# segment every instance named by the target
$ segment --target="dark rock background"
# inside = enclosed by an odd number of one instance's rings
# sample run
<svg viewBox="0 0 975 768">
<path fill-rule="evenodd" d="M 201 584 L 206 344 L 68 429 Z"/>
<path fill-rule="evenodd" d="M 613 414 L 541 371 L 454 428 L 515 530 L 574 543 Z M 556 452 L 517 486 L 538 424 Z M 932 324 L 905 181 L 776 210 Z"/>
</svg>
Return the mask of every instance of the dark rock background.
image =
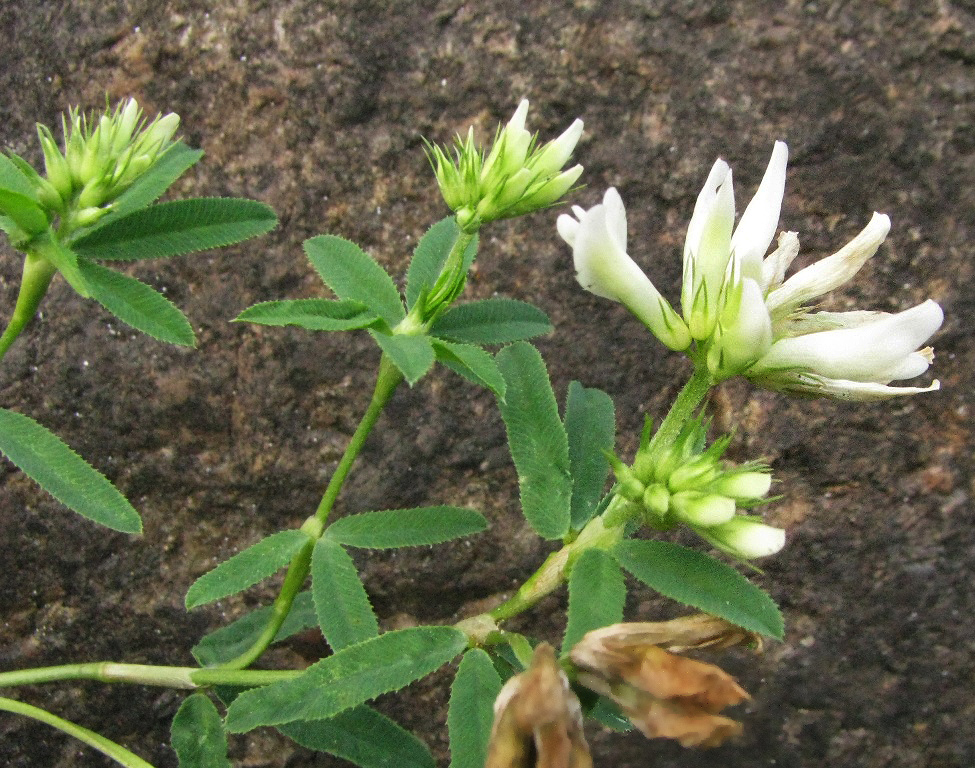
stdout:
<svg viewBox="0 0 975 768">
<path fill-rule="evenodd" d="M 34 120 L 54 125 L 64 108 L 135 95 L 149 112 L 176 110 L 185 140 L 208 154 L 180 185 L 180 194 L 250 196 L 273 205 L 283 224 L 272 236 L 229 250 L 131 268 L 184 307 L 199 332 L 199 351 L 172 349 L 130 331 L 56 281 L 39 320 L 9 354 L 0 373 L 0 401 L 45 423 L 113 479 L 142 512 L 147 530 L 139 540 L 108 533 L 65 511 L 7 464 L 0 468 L 0 658 L 5 669 L 90 660 L 183 664 L 200 635 L 273 595 L 272 584 L 187 616 L 181 602 L 191 580 L 240 548 L 309 514 L 366 403 L 377 353 L 366 335 L 329 335 L 228 324 L 241 309 L 263 299 L 325 295 L 300 249 L 302 239 L 326 231 L 360 242 L 395 274 L 402 274 L 419 234 L 445 213 L 422 154 L 421 136 L 444 142 L 471 123 L 486 138 L 524 96 L 532 100 L 530 126 L 549 138 L 580 115 L 588 130 L 578 152 L 587 186 L 572 201 L 589 206 L 615 184 L 629 205 L 631 250 L 666 293 L 676 296 L 683 231 L 706 172 L 718 154 L 734 164 L 741 208 L 759 181 L 774 139 L 787 139 L 792 153 L 781 227 L 799 231 L 806 261 L 838 249 L 878 210 L 890 213 L 894 228 L 879 255 L 825 306 L 901 310 L 932 295 L 947 310 L 933 371 L 944 383 L 941 393 L 874 406 L 792 401 L 733 382 L 715 400 L 720 419 L 739 426 L 732 458 L 767 457 L 785 495 L 767 514 L 789 530 L 789 546 L 758 577 L 787 613 L 788 637 L 758 658 L 744 653 L 726 661 L 753 694 L 742 740 L 706 753 L 591 731 L 599 765 L 963 768 L 975 765 L 972 479 L 972 245 L 975 234 L 975 6 L 969 0 L 644 2 L 283 1 L 7 0 L 0 5 L 0 143 L 38 161 Z M 546 550 L 519 521 L 515 478 L 492 399 L 440 368 L 414 389 L 399 391 L 340 500 L 340 512 L 444 502 L 475 505 L 493 521 L 490 533 L 450 547 L 360 559 L 364 577 L 385 627 L 455 619 L 520 581 L 540 563 Z M 625 310 L 579 290 L 550 212 L 486 229 L 467 296 L 507 295 L 536 302 L 550 313 L 558 331 L 540 342 L 560 398 L 573 377 L 615 396 L 623 451 L 632 451 L 644 414 L 661 415 L 689 368 L 681 357 L 666 353 Z M 82 683 L 21 690 L 15 694 L 119 740 L 158 766 L 173 766 L 167 728 L 182 695 L 154 689 Z M 108 760 L 44 726 L 3 715 L 0 764 L 17 767 L 106 765 Z M 445 762 L 446 674 L 383 702 L 384 709 L 423 735 Z M 233 757 L 242 766 L 332 765 L 267 731 L 233 739 Z M 20 263 L 6 247 L 0 253 L 0 312 L 5 318 L 15 299 Z M 312 635 L 272 653 L 270 663 L 303 665 L 325 651 Z M 556 639 L 564 605 L 552 597 L 523 626 Z M 632 619 L 666 618 L 675 608 L 637 589 L 628 611 Z"/>
</svg>

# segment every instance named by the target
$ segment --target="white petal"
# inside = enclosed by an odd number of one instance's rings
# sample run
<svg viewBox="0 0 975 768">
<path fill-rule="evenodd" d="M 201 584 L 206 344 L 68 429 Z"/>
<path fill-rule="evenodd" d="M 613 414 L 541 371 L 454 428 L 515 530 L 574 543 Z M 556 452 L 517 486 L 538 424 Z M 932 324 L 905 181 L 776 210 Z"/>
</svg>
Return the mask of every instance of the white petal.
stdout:
<svg viewBox="0 0 975 768">
<path fill-rule="evenodd" d="M 717 378 L 724 379 L 738 374 L 764 356 L 769 350 L 773 340 L 771 320 L 766 308 L 760 287 L 755 280 L 745 278 L 737 289 L 737 294 L 729 298 L 722 315 L 715 338 L 715 342 L 708 352 L 708 367 Z"/>
<path fill-rule="evenodd" d="M 781 550 L 785 543 L 785 531 L 745 517 L 739 516 L 720 526 L 703 531 L 698 531 L 716 546 L 734 556 L 749 559 L 771 555 Z"/>
<path fill-rule="evenodd" d="M 912 308 L 857 327 L 808 334 L 775 342 L 769 352 L 756 366 L 755 373 L 790 368 L 805 370 L 829 378 L 886 383 L 912 371 L 918 375 L 916 358 L 907 359 L 940 327 L 943 320 L 943 311 L 936 302 L 929 300 Z"/>
<path fill-rule="evenodd" d="M 579 226 L 579 220 L 568 214 L 562 214 L 557 219 L 556 224 L 558 233 L 567 244 L 574 246 L 576 236 Z"/>
<path fill-rule="evenodd" d="M 758 189 L 742 215 L 731 242 L 731 248 L 740 266 L 740 275 L 760 280 L 762 272 L 762 259 L 768 250 L 777 229 L 785 185 L 788 150 L 784 142 L 776 141 L 770 161 Z"/>
<path fill-rule="evenodd" d="M 761 278 L 760 284 L 765 294 L 781 285 L 784 279 L 786 271 L 798 254 L 799 248 L 799 241 L 796 232 L 783 232 L 779 235 L 777 247 L 762 263 Z"/>
<path fill-rule="evenodd" d="M 723 183 L 730 169 L 728 165 L 723 160 L 717 159 L 712 167 L 702 190 L 698 195 L 693 213 L 688 226 L 684 249 L 685 259 L 692 246 L 695 251 L 700 241 L 702 231 L 706 220 L 710 215 L 719 186 Z"/>
<path fill-rule="evenodd" d="M 881 245 L 890 228 L 890 220 L 886 215 L 875 213 L 870 222 L 858 235 L 839 251 L 805 268 L 790 278 L 780 287 L 770 293 L 767 302 L 770 313 L 781 315 L 837 287 L 852 278 Z"/>
<path fill-rule="evenodd" d="M 772 378 L 759 380 L 759 383 L 768 388 L 796 395 L 820 397 L 853 402 L 876 402 L 896 397 L 936 391 L 940 389 L 940 382 L 936 379 L 927 387 L 899 387 L 870 382 L 860 382 L 822 377 L 811 374 L 788 372 Z"/>
</svg>

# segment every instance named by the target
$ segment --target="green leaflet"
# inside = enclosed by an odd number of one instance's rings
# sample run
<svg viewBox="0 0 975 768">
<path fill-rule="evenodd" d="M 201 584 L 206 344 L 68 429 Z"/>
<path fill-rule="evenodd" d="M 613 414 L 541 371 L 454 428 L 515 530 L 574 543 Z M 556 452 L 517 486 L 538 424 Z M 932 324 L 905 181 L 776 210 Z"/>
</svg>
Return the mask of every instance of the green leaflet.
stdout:
<svg viewBox="0 0 975 768">
<path fill-rule="evenodd" d="M 611 556 L 602 550 L 590 549 L 583 552 L 573 566 L 568 580 L 569 602 L 567 622 L 561 652 L 566 655 L 571 649 L 587 632 L 622 621 L 626 594 L 624 576 L 619 566 Z"/>
<path fill-rule="evenodd" d="M 159 292 L 140 281 L 82 258 L 78 262 L 78 267 L 93 298 L 114 315 L 130 326 L 156 339 L 173 344 L 194 347 L 196 339 L 189 321 L 181 311 Z"/>
<path fill-rule="evenodd" d="M 591 519 L 599 504 L 610 468 L 604 452 L 612 452 L 615 442 L 615 411 L 612 399 L 602 390 L 584 388 L 577 380 L 569 384 L 564 423 L 568 439 L 570 464 L 573 481 L 571 512 L 571 522 L 574 529 L 579 530 Z"/>
<path fill-rule="evenodd" d="M 271 326 L 296 326 L 315 331 L 339 331 L 365 328 L 377 322 L 379 318 L 360 301 L 350 300 L 300 299 L 263 302 L 252 306 L 240 313 L 234 322 L 244 321 Z"/>
<path fill-rule="evenodd" d="M 492 298 L 457 305 L 452 307 L 436 320 L 431 330 L 432 335 L 451 341 L 474 344 L 502 344 L 524 340 L 551 332 L 553 328 L 547 316 L 543 311 L 528 303 L 508 298 Z"/>
<path fill-rule="evenodd" d="M 161 196 L 183 173 L 202 158 L 204 154 L 203 150 L 193 149 L 180 142 L 176 142 L 164 154 L 121 195 L 113 202 L 112 211 L 99 220 L 95 229 L 99 229 L 132 212 L 147 207 Z"/>
<path fill-rule="evenodd" d="M 408 509 L 372 511 L 341 518 L 327 527 L 324 537 L 338 543 L 360 548 L 384 549 L 435 544 L 484 531 L 488 526 L 484 517 L 477 511 L 465 508 L 446 506 L 434 506 Z"/>
<path fill-rule="evenodd" d="M 298 678 L 241 693 L 229 708 L 226 722 L 229 731 L 240 733 L 265 725 L 279 725 L 302 720 L 320 720 L 327 719 L 385 693 L 399 689 L 434 671 L 458 655 L 468 645 L 465 633 L 450 627 L 419 627 L 390 632 L 342 650 L 311 666 Z"/>
<path fill-rule="evenodd" d="M 403 375 L 411 387 L 430 370 L 435 360 L 435 355 L 431 340 L 428 336 L 419 336 L 381 333 L 370 329 L 370 334 L 383 352 Z"/>
<path fill-rule="evenodd" d="M 479 649 L 473 649 L 464 654 L 451 688 L 447 722 L 449 735 L 451 759 L 450 768 L 482 768 L 485 764 L 493 721 L 493 705 L 502 687 L 501 680 L 488 654 Z"/>
<path fill-rule="evenodd" d="M 269 622 L 272 615 L 272 606 L 266 606 L 248 613 L 233 622 L 206 635 L 191 650 L 194 657 L 201 666 L 215 666 L 238 657 L 252 646 Z M 280 642 L 301 631 L 318 626 L 311 590 L 297 594 L 291 609 L 272 642 Z"/>
<path fill-rule="evenodd" d="M 29 247 L 33 253 L 44 258 L 54 266 L 77 293 L 87 299 L 91 296 L 90 290 L 80 270 L 77 256 L 74 252 L 52 236 L 50 232 L 46 232 L 32 239 Z"/>
<path fill-rule="evenodd" d="M 339 544 L 325 536 L 316 542 L 311 565 L 312 589 L 318 621 L 324 635 L 334 652 L 346 647 L 377 636 L 379 632 L 378 622 L 352 559 Z"/>
<path fill-rule="evenodd" d="M 365 768 L 389 768 L 394 765 L 398 768 L 435 768 L 435 763 L 429 750 L 423 742 L 392 720 L 366 706 L 357 706 L 326 720 L 300 721 L 278 727 L 280 731 L 300 745 L 316 751 L 326 752 Z"/>
<path fill-rule="evenodd" d="M 341 299 L 360 301 L 384 320 L 392 328 L 404 318 L 405 313 L 399 293 L 391 278 L 382 267 L 355 243 L 334 235 L 321 235 L 305 240 L 303 247 L 311 263 L 327 286 Z"/>
<path fill-rule="evenodd" d="M 525 341 L 501 349 L 496 358 L 507 385 L 505 400 L 499 405 L 506 427 L 510 449 L 518 475 L 523 512 L 530 525 L 542 538 L 555 539 L 563 537 L 569 529 L 572 482 L 566 433 L 559 418 L 556 402 L 544 362 L 536 349 Z"/>
<path fill-rule="evenodd" d="M 414 252 L 407 274 L 406 297 L 408 306 L 411 310 L 424 290 L 429 291 L 435 283 L 455 242 L 461 233 L 452 215 L 432 225 L 421 238 Z M 476 255 L 478 240 L 476 235 L 464 252 L 464 271 L 466 272 Z"/>
<path fill-rule="evenodd" d="M 493 392 L 500 400 L 504 399 L 506 385 L 494 357 L 476 345 L 458 344 L 434 338 L 432 342 L 437 360 L 468 380 Z"/>
<path fill-rule="evenodd" d="M 14 160 L 0 152 L 0 189 L 15 193 L 25 197 L 34 202 L 38 202 L 37 192 L 30 179 Z"/>
<path fill-rule="evenodd" d="M 0 189 L 0 212 L 8 217 L 25 232 L 32 234 L 41 232 L 48 227 L 48 218 L 44 210 L 28 196 L 5 189 Z"/>
<path fill-rule="evenodd" d="M 162 258 L 225 246 L 268 232 L 276 226 L 278 220 L 272 209 L 262 203 L 251 200 L 223 198 L 196 198 L 162 203 L 134 211 L 88 233 L 74 242 L 72 247 L 79 255 L 90 259 L 113 260 L 130 260 Z"/>
<path fill-rule="evenodd" d="M 735 569 L 705 554 L 669 542 L 630 540 L 619 543 L 613 553 L 620 564 L 638 579 L 665 596 L 729 621 L 746 629 L 779 639 L 783 637 L 784 628 L 781 613 L 769 595 L 751 583 Z"/>
<path fill-rule="evenodd" d="M 127 533 L 140 533 L 142 529 L 141 519 L 133 507 L 108 479 L 88 464 L 54 434 L 27 416 L 0 408 L 0 452 L 56 499 L 82 516 L 111 529 Z"/>
<path fill-rule="evenodd" d="M 171 741 L 178 758 L 180 768 L 231 768 L 231 764 L 227 757 L 228 744 L 221 718 L 215 706 L 205 693 L 197 693 L 190 696 L 183 702 L 173 720 L 171 730 Z"/>
<path fill-rule="evenodd" d="M 240 592 L 267 578 L 286 565 L 299 550 L 311 541 L 307 534 L 299 530 L 284 530 L 269 536 L 230 558 L 196 580 L 190 587 L 186 595 L 185 604 L 188 609 Z"/>
</svg>

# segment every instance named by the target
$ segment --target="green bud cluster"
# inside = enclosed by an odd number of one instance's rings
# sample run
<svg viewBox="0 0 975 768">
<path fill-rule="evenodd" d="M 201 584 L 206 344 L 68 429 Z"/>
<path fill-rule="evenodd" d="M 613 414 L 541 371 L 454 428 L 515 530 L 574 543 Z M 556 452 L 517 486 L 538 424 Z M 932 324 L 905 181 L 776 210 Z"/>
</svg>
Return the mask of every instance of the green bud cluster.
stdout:
<svg viewBox="0 0 975 768">
<path fill-rule="evenodd" d="M 128 99 L 99 115 L 93 112 L 86 115 L 74 107 L 62 119 L 64 141 L 63 148 L 59 148 L 50 129 L 38 123 L 37 129 L 44 157 L 46 177 L 35 177 L 41 202 L 68 219 L 70 229 L 92 225 L 110 210 L 110 204 L 156 163 L 159 158 L 173 143 L 173 137 L 179 125 L 179 117 L 173 113 L 158 115 L 150 122 L 143 118 L 142 111 L 134 99 Z"/>
<path fill-rule="evenodd" d="M 464 231 L 474 232 L 485 222 L 522 215 L 552 205 L 571 189 L 584 170 L 580 164 L 562 172 L 582 133 L 584 123 L 577 119 L 562 135 L 538 148 L 537 139 L 524 128 L 529 103 L 524 99 L 507 125 L 498 129 L 491 150 L 487 153 L 475 142 L 472 128 L 466 138 L 456 137 L 452 159 L 449 151 L 430 143 L 426 145 L 427 153 L 445 202 L 456 215 L 458 223 Z"/>
<path fill-rule="evenodd" d="M 644 430 L 640 447 L 632 467 L 627 467 L 613 457 L 611 461 L 618 482 L 617 493 L 641 508 L 644 522 L 657 530 L 668 530 L 684 523 L 714 546 L 737 558 L 746 559 L 772 554 L 784 545 L 784 532 L 763 523 L 757 517 L 738 514 L 738 508 L 749 508 L 764 504 L 771 485 L 771 475 L 768 467 L 758 461 L 732 467 L 721 460 L 731 440 L 725 435 L 706 447 L 706 426 L 700 419 L 689 423 L 670 447 L 651 447 L 649 421 Z"/>
</svg>

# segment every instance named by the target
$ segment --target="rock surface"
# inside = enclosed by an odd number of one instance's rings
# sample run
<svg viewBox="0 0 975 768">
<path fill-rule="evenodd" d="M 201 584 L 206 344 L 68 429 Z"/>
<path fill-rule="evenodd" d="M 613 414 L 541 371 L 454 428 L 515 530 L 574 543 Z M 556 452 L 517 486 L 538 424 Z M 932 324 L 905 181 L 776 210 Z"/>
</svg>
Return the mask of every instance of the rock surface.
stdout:
<svg viewBox="0 0 975 768">
<path fill-rule="evenodd" d="M 935 342 L 941 393 L 876 406 L 794 401 L 731 382 L 715 401 L 719 417 L 739 425 L 732 458 L 767 457 L 784 494 L 767 515 L 789 529 L 789 544 L 757 580 L 783 604 L 787 641 L 728 663 L 751 693 L 742 740 L 707 753 L 590 730 L 597 765 L 964 768 L 975 765 L 972 378 L 975 344 L 964 327 L 975 309 L 975 6 L 969 0 L 649 2 L 279 0 L 13 2 L 0 4 L 0 143 L 36 161 L 35 120 L 54 125 L 65 107 L 134 95 L 150 111 L 177 111 L 185 140 L 208 154 L 178 187 L 181 194 L 249 196 L 274 206 L 283 224 L 274 234 L 240 248 L 131 268 L 185 309 L 199 333 L 199 350 L 177 350 L 136 335 L 56 282 L 38 320 L 8 355 L 0 375 L 0 400 L 46 424 L 114 480 L 141 511 L 147 528 L 138 540 L 107 533 L 61 508 L 5 463 L 0 468 L 0 662 L 5 669 L 87 660 L 187 664 L 190 647 L 204 632 L 273 596 L 273 583 L 187 616 L 181 600 L 191 581 L 239 548 L 309 515 L 367 400 L 377 353 L 368 337 L 230 325 L 228 320 L 257 300 L 325 295 L 299 247 L 310 236 L 327 231 L 355 240 L 400 275 L 422 230 L 445 214 L 423 156 L 421 137 L 444 141 L 471 124 L 486 138 L 524 96 L 532 100 L 531 125 L 547 138 L 581 115 L 588 130 L 578 153 L 587 186 L 572 201 L 589 206 L 614 184 L 629 204 L 631 251 L 672 298 L 679 282 L 679 249 L 695 197 L 716 155 L 734 164 L 741 206 L 760 178 L 774 139 L 787 139 L 792 154 L 781 226 L 799 232 L 805 260 L 828 254 L 847 241 L 877 209 L 891 214 L 894 229 L 877 257 L 826 308 L 899 310 L 934 296 L 948 317 Z M 517 515 L 517 487 L 492 399 L 441 369 L 395 397 L 342 496 L 341 513 L 445 502 L 479 507 L 492 520 L 491 532 L 454 546 L 360 558 L 363 576 L 385 627 L 454 620 L 530 574 L 547 552 Z M 659 418 L 689 369 L 680 356 L 666 353 L 625 310 L 579 290 L 550 212 L 486 229 L 467 296 L 505 295 L 538 303 L 552 316 L 557 332 L 539 342 L 560 397 L 572 378 L 605 389 L 616 399 L 623 454 L 633 450 L 645 412 Z M 167 745 L 169 722 L 182 697 L 175 692 L 89 683 L 22 690 L 16 694 L 122 742 L 160 768 L 177 763 Z M 0 763 L 13 768 L 106 765 L 106 759 L 45 727 L 3 715 Z M 446 765 L 446 676 L 442 674 L 382 703 L 385 710 L 422 735 Z M 338 764 L 262 730 L 232 741 L 235 765 L 293 767 Z M 0 314 L 6 319 L 17 293 L 19 263 L 6 247 L 0 253 Z M 556 640 L 564 602 L 551 597 L 523 626 Z M 270 655 L 279 664 L 306 664 L 327 650 L 311 635 Z M 672 615 L 674 608 L 637 589 L 627 616 L 649 619 Z"/>
</svg>

